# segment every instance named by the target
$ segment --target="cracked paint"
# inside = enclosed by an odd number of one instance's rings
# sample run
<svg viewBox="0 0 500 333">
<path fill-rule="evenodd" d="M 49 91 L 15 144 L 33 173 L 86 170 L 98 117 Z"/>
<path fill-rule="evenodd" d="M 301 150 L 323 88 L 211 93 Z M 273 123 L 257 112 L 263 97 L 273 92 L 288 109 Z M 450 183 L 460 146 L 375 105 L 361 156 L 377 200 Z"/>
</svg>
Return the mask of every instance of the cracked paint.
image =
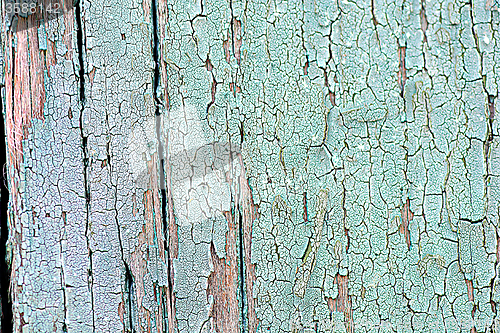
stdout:
<svg viewBox="0 0 500 333">
<path fill-rule="evenodd" d="M 6 122 L 10 198 L 9 241 L 14 328 L 16 332 L 433 332 L 498 332 L 499 272 L 500 158 L 498 125 L 499 1 L 332 1 L 163 0 L 79 1 L 72 10 L 37 27 L 33 17 L 19 18 L 17 32 L 9 30 L 2 21 L 2 104 Z"/>
</svg>

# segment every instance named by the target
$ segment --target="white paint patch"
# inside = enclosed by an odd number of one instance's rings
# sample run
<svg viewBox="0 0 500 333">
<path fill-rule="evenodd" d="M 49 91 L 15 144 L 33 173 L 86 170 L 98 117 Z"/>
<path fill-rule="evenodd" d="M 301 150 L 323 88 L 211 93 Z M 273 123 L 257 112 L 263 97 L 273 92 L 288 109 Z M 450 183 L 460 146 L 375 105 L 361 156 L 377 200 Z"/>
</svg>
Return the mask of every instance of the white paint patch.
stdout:
<svg viewBox="0 0 500 333">
<path fill-rule="evenodd" d="M 225 211 L 230 211 L 231 193 L 229 179 L 236 179 L 241 171 L 239 163 L 232 163 L 240 152 L 239 146 L 226 142 L 214 142 L 209 140 L 205 134 L 198 112 L 193 106 L 187 105 L 171 112 L 165 128 L 168 139 L 168 146 L 163 148 L 167 150 L 168 161 L 164 165 L 170 164 L 172 194 L 179 225 L 190 224 L 219 216 Z M 149 188 L 149 177 L 147 161 L 151 161 L 154 153 L 158 151 L 158 142 L 156 130 L 156 117 L 152 116 L 133 124 L 128 140 L 129 158 L 129 169 L 137 186 L 144 189 Z"/>
<path fill-rule="evenodd" d="M 232 162 L 239 152 L 239 147 L 228 143 L 212 142 L 206 136 L 197 110 L 192 106 L 187 105 L 170 113 L 168 136 L 168 153 L 171 170 L 172 192 L 179 225 L 196 223 L 219 216 L 225 211 L 230 211 L 231 193 L 229 179 L 235 179 L 238 173 L 237 168 L 232 166 Z"/>
</svg>

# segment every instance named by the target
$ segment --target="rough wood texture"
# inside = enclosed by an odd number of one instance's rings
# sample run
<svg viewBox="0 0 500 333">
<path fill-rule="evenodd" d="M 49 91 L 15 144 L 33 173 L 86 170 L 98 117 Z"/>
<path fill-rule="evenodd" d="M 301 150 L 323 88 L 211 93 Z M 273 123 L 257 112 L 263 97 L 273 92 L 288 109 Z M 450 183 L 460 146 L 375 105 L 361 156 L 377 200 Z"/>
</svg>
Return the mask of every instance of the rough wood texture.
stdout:
<svg viewBox="0 0 500 333">
<path fill-rule="evenodd" d="M 19 18 L 16 31 L 1 20 L 2 102 L 8 152 L 8 175 L 10 188 L 8 259 L 10 269 L 14 332 L 392 332 L 500 332 L 498 313 L 500 260 L 500 155 L 497 98 L 500 67 L 500 3 L 496 1 L 364 1 L 132 0 L 81 0 L 65 14 L 39 24 L 37 15 Z"/>
</svg>

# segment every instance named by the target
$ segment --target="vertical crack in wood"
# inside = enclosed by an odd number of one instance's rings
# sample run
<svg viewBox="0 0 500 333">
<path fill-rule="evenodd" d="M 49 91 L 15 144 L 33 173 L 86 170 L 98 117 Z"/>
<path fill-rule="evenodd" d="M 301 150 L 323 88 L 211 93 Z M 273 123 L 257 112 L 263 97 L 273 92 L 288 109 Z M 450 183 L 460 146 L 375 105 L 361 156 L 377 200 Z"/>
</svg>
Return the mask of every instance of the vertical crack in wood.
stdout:
<svg viewBox="0 0 500 333">
<path fill-rule="evenodd" d="M 480 48 L 479 41 L 479 37 L 474 27 L 476 23 L 474 21 L 473 4 L 472 0 L 470 0 L 467 4 L 469 5 L 469 9 L 471 22 L 471 31 L 475 44 L 476 50 L 478 54 L 480 59 L 479 64 L 479 73 L 482 80 L 482 85 L 484 93 L 488 95 L 488 93 L 486 87 L 486 76 L 484 73 L 483 65 L 484 59 L 483 53 Z M 489 105 L 490 119 L 491 117 L 491 105 Z M 491 99 L 488 99 L 488 103 L 490 103 Z M 494 113 L 494 105 L 493 107 L 493 115 Z"/>
<path fill-rule="evenodd" d="M 241 287 L 243 291 L 242 296 L 246 301 L 244 310 L 242 307 L 242 318 L 246 319 L 246 326 L 243 326 L 243 332 L 247 328 L 249 333 L 256 333 L 259 322 L 255 312 L 256 306 L 253 294 L 254 283 L 256 279 L 255 272 L 255 266 L 251 261 L 252 235 L 253 224 L 257 216 L 257 208 L 254 202 L 252 192 L 247 178 L 242 155 L 238 153 L 239 162 L 242 168 L 239 181 L 240 194 L 239 198 L 240 224 L 240 256 L 243 261 L 239 261 L 244 270 L 240 268 L 240 274 L 245 274 L 241 280 L 242 284 Z"/>
<path fill-rule="evenodd" d="M 490 303 L 492 311 L 493 315 L 494 314 L 491 326 L 490 327 L 493 332 L 493 327 L 496 322 L 497 314 L 498 316 L 497 304 L 494 299 L 495 286 L 498 276 L 498 266 L 500 262 L 500 234 L 499 236 L 498 231 L 497 229 L 495 234 L 497 243 L 496 246 L 496 258 L 495 262 L 494 267 L 495 274 L 494 275 L 490 281 Z"/>
<path fill-rule="evenodd" d="M 85 232 L 89 259 L 88 281 L 91 299 L 92 311 L 92 325 L 94 333 L 95 331 L 95 315 L 94 304 L 93 281 L 93 268 L 92 251 L 90 247 L 90 187 L 88 181 L 88 158 L 87 137 L 84 132 L 84 127 L 83 116 L 85 108 L 85 82 L 84 53 L 84 44 L 83 29 L 81 11 L 81 4 L 80 0 L 77 0 L 75 4 L 75 16 L 77 28 L 77 42 L 79 71 L 78 75 L 79 83 L 79 96 L 81 107 L 79 119 L 80 133 L 82 140 L 83 166 L 83 173 L 86 203 L 85 204 L 86 215 L 85 219 L 86 221 Z"/>
<path fill-rule="evenodd" d="M 231 41 L 231 49 L 232 53 L 236 59 L 238 66 L 240 66 L 241 54 L 240 50 L 242 45 L 242 26 L 241 21 L 236 19 L 234 15 L 233 4 L 232 0 L 230 0 L 230 5 L 229 3 L 231 15 L 230 29 Z M 225 45 L 226 53 L 226 59 L 229 64 L 230 61 L 228 50 Z M 229 43 L 229 40 L 226 42 Z"/>
<path fill-rule="evenodd" d="M 112 177 L 113 166 L 111 163 L 110 138 L 106 145 L 107 164 L 109 177 L 111 184 L 114 188 L 114 205 L 113 207 L 114 211 L 115 223 L 117 230 L 119 250 L 124 267 L 124 285 L 124 293 L 127 298 L 123 300 L 124 306 L 123 311 L 127 310 L 127 317 L 128 319 L 127 326 L 122 319 L 125 328 L 125 332 L 136 332 L 133 323 L 133 300 L 134 286 L 133 288 L 134 280 L 130 268 L 125 258 L 125 254 L 123 244 L 123 239 L 119 222 L 118 215 L 119 210 L 117 206 L 118 204 L 118 184 L 113 184 Z M 109 115 L 106 109 L 106 120 L 107 132 L 110 133 Z"/>
<path fill-rule="evenodd" d="M 493 123 L 495 116 L 495 96 L 489 95 L 488 98 L 488 109 L 489 113 L 487 130 L 486 134 L 487 138 L 484 144 L 485 168 L 486 166 L 485 184 L 487 207 L 489 207 L 489 201 L 491 188 L 490 151 L 490 147 L 493 140 Z M 497 243 L 496 246 L 496 255 L 494 267 L 494 275 L 490 281 L 490 300 L 491 310 L 494 315 L 490 328 L 493 332 L 494 323 L 496 322 L 498 313 L 497 304 L 494 300 L 495 285 L 496 285 L 498 278 L 498 266 L 500 262 L 500 236 L 497 229 L 495 234 Z"/>
<path fill-rule="evenodd" d="M 307 193 L 305 190 L 303 193 L 303 215 L 304 223 L 306 224 L 308 223 L 308 219 L 307 202 Z"/>
<path fill-rule="evenodd" d="M 66 288 L 67 288 L 65 272 L 64 265 L 64 254 L 63 241 L 67 241 L 66 226 L 66 213 L 63 211 L 62 216 L 64 227 L 63 227 L 61 239 L 59 241 L 59 245 L 61 265 L 60 269 L 61 283 L 61 288 L 63 296 L 63 316 L 62 332 L 67 333 L 68 331 L 67 323 L 68 319 L 68 307 L 67 292 Z"/>
<path fill-rule="evenodd" d="M 400 227 L 400 232 L 403 234 L 409 250 L 411 249 L 411 239 L 409 229 L 409 224 L 413 219 L 414 215 L 412 211 L 410 209 L 410 200 L 408 197 L 406 201 L 401 209 L 401 219 L 402 221 Z"/>
<path fill-rule="evenodd" d="M 215 76 L 212 70 L 213 70 L 213 66 L 210 60 L 209 55 L 210 54 L 207 54 L 207 58 L 205 64 L 206 68 L 211 74 L 212 79 L 211 90 L 211 101 L 207 104 L 206 113 L 207 119 L 209 115 L 209 111 L 211 107 L 215 102 L 215 98 L 217 90 L 217 86 L 218 82 L 216 81 Z"/>
<path fill-rule="evenodd" d="M 305 294 L 305 291 L 316 262 L 317 253 L 320 246 L 323 231 L 323 227 L 326 214 L 326 209 L 328 202 L 328 190 L 321 190 L 318 199 L 316 210 L 315 223 L 312 237 L 309 239 L 309 243 L 306 252 L 303 257 L 302 265 L 298 268 L 298 272 L 293 291 L 296 296 L 303 298 Z"/>
<path fill-rule="evenodd" d="M 246 324 L 245 315 L 245 292 L 244 287 L 245 281 L 244 270 L 244 259 L 243 236 L 243 216 L 241 210 L 242 209 L 238 209 L 239 219 L 239 223 L 238 228 L 239 226 L 239 280 L 240 301 L 241 321 L 241 332 L 244 333 L 246 332 L 245 328 Z"/>
<path fill-rule="evenodd" d="M 135 333 L 136 332 L 133 324 L 133 298 L 134 290 L 133 283 L 134 285 L 133 277 L 129 268 L 127 264 L 125 267 L 125 291 L 127 295 L 126 306 L 128 314 L 128 328 L 130 328 L 124 332 L 131 332 Z"/>
<path fill-rule="evenodd" d="M 406 71 L 406 63 L 405 59 L 406 55 L 406 46 L 400 46 L 399 49 L 399 64 L 398 81 L 400 88 L 400 95 L 403 99 L 404 97 L 404 89 L 406 82 L 407 78 Z"/>
<path fill-rule="evenodd" d="M 154 66 L 153 89 L 153 95 L 155 103 L 156 131 L 158 146 L 159 172 L 159 184 L 161 199 L 161 214 L 163 227 L 164 247 L 166 252 L 167 268 L 167 294 L 166 307 L 168 322 L 168 332 L 172 333 L 176 331 L 175 306 L 175 301 L 173 292 L 174 284 L 174 274 L 172 266 L 172 259 L 177 258 L 177 233 L 173 231 L 175 222 L 171 200 L 171 195 L 168 195 L 167 191 L 170 187 L 165 174 L 169 175 L 169 166 L 165 164 L 164 148 L 162 140 L 162 114 L 159 108 L 164 106 L 158 95 L 158 90 L 160 83 L 160 60 L 159 51 L 160 49 L 158 23 L 158 5 L 157 0 L 151 0 L 151 17 L 153 29 L 153 43 L 152 47 Z M 169 210 L 170 214 L 167 215 L 167 205 L 169 205 Z"/>
<path fill-rule="evenodd" d="M 375 0 L 371 0 L 371 9 L 372 21 L 375 28 L 376 28 L 379 23 L 378 22 L 375 15 Z"/>
<path fill-rule="evenodd" d="M 428 25 L 427 17 L 426 13 L 425 0 L 422 0 L 421 5 L 421 9 L 419 14 L 420 20 L 420 24 L 423 38 L 422 39 L 422 48 L 423 66 L 423 70 L 427 73 L 428 73 L 427 69 L 426 60 L 426 51 L 427 37 L 426 33 Z"/>
<path fill-rule="evenodd" d="M 484 179 L 485 185 L 485 192 L 487 203 L 487 207 L 489 207 L 489 194 L 491 191 L 490 182 L 491 184 L 491 168 L 490 163 L 491 145 L 494 139 L 494 128 L 493 124 L 495 116 L 495 100 L 496 96 L 488 95 L 488 116 L 486 119 L 486 137 L 483 144 L 484 157 L 485 171 Z M 486 87 L 484 87 L 485 93 L 486 91 Z"/>
<path fill-rule="evenodd" d="M 231 46 L 233 55 L 235 54 L 234 35 L 234 20 L 235 20 L 234 16 L 233 5 L 233 1 L 231 0 L 229 2 L 230 11 L 231 15 L 230 29 L 231 33 Z"/>
<path fill-rule="evenodd" d="M 421 31 L 422 29 L 423 39 L 423 40 L 424 45 L 427 41 L 426 31 L 428 26 L 428 23 L 426 13 L 425 0 L 423 0 L 421 3 L 420 17 Z M 424 65 L 425 63 L 425 56 L 424 58 Z"/>
<path fill-rule="evenodd" d="M 474 321 L 474 316 L 477 309 L 477 305 L 474 302 L 474 292 L 473 281 L 468 279 L 465 279 L 465 281 L 467 288 L 467 294 L 469 302 L 473 303 L 473 306 L 471 312 L 471 316 L 473 325 L 471 328 L 470 332 L 472 333 L 476 333 L 476 329 Z"/>
</svg>

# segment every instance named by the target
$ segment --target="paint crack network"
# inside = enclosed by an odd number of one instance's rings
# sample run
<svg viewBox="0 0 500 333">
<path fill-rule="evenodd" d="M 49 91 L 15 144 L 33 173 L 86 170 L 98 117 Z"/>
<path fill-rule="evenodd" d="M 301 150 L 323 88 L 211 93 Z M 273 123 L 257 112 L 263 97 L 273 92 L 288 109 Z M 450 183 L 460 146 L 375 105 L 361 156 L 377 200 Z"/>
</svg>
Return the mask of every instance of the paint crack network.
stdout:
<svg viewBox="0 0 500 333">
<path fill-rule="evenodd" d="M 498 319 L 500 252 L 500 140 L 497 115 L 500 63 L 499 0 L 476 1 L 306 0 L 273 1 L 250 0 L 78 0 L 71 9 L 46 21 L 41 13 L 5 16 L 0 37 L 0 102 L 5 146 L 2 175 L 0 230 L 2 330 L 17 332 L 197 332 L 203 333 L 242 332 L 500 332 Z"/>
</svg>

